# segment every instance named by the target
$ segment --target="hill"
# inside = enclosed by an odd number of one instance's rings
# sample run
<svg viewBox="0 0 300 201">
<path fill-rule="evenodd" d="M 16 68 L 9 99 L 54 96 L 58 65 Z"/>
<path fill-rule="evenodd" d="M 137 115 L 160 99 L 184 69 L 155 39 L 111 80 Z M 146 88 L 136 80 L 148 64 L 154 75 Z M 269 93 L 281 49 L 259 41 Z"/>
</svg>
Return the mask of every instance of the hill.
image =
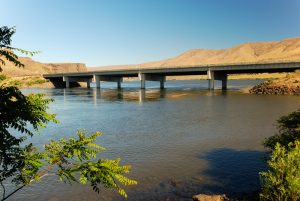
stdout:
<svg viewBox="0 0 300 201">
<path fill-rule="evenodd" d="M 55 73 L 72 72 L 76 72 L 87 71 L 86 65 L 81 63 L 43 63 L 35 61 L 30 58 L 26 57 L 20 57 L 19 60 L 26 66 L 19 68 L 21 67 L 15 67 L 13 63 L 9 62 L 6 61 L 6 65 L 2 67 L 3 71 L 2 73 L 12 77 L 16 77 L 34 75 L 39 75 L 47 73 Z"/>
<path fill-rule="evenodd" d="M 300 37 L 272 42 L 261 42 L 245 43 L 231 48 L 218 50 L 198 49 L 190 50 L 176 57 L 160 61 L 152 62 L 145 63 L 140 65 L 140 67 L 155 67 L 188 66 L 198 65 L 219 64 L 249 63 L 261 63 L 265 62 L 288 61 L 295 60 L 300 61 Z"/>
</svg>

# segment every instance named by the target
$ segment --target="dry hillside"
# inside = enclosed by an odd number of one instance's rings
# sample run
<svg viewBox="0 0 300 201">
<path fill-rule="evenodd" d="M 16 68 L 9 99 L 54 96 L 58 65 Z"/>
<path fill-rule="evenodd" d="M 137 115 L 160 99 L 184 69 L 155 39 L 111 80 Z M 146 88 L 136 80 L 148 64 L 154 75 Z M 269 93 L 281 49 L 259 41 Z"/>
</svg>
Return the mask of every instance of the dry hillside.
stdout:
<svg viewBox="0 0 300 201">
<path fill-rule="evenodd" d="M 248 43 L 242 44 L 232 48 L 225 49 L 219 50 L 197 49 L 191 50 L 184 53 L 176 57 L 160 61 L 145 63 L 140 65 L 140 67 L 160 67 L 183 66 L 201 65 L 214 64 L 221 64 L 244 63 L 265 62 L 288 61 L 292 60 L 295 61 L 300 61 L 300 37 L 273 42 L 260 42 Z"/>
<path fill-rule="evenodd" d="M 42 63 L 35 61 L 30 58 L 26 57 L 19 57 L 20 60 L 25 66 L 22 68 L 14 66 L 14 64 L 10 62 L 6 62 L 6 66 L 2 66 L 3 72 L 3 73 L 12 77 L 26 76 L 31 75 L 39 75 L 47 73 L 71 72 L 76 72 L 87 71 L 85 64 L 77 63 Z"/>
</svg>

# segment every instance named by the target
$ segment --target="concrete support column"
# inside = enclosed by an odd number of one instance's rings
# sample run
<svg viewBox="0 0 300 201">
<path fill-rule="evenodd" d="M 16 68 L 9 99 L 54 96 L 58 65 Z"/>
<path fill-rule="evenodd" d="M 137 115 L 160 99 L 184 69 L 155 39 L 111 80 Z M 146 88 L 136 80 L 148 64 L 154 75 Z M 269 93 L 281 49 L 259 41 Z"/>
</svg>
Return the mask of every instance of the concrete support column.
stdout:
<svg viewBox="0 0 300 201">
<path fill-rule="evenodd" d="M 100 88 L 100 76 L 96 75 L 92 76 L 94 77 L 94 81 L 96 82 L 96 88 Z"/>
<path fill-rule="evenodd" d="M 224 75 L 223 79 L 222 77 L 222 90 L 226 90 L 227 88 L 227 75 Z"/>
<path fill-rule="evenodd" d="M 139 72 L 138 76 L 140 81 L 141 81 L 141 89 L 145 89 L 146 85 L 146 83 L 145 74 L 140 72 Z"/>
<path fill-rule="evenodd" d="M 160 89 L 164 89 L 164 80 L 163 80 L 161 81 L 160 82 Z"/>
<path fill-rule="evenodd" d="M 209 90 L 214 90 L 214 71 L 211 71 L 209 68 L 207 72 L 208 80 L 208 86 Z"/>
<path fill-rule="evenodd" d="M 66 84 L 66 88 L 70 88 L 70 84 L 69 77 L 67 76 L 63 76 L 63 80 Z"/>
<path fill-rule="evenodd" d="M 117 88 L 120 89 L 121 89 L 121 81 L 118 81 L 117 84 Z"/>
</svg>

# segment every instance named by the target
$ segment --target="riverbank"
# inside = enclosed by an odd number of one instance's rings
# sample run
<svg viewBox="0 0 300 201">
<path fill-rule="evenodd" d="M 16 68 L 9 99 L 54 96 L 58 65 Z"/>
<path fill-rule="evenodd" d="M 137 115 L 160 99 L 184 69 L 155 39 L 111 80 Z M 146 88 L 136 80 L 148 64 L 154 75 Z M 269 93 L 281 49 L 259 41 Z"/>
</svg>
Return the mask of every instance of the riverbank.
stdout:
<svg viewBox="0 0 300 201">
<path fill-rule="evenodd" d="M 49 80 L 45 79 L 41 76 L 37 75 L 28 76 L 12 77 L 7 76 L 2 74 L 0 80 L 0 84 L 12 86 L 16 86 L 22 88 L 54 88 L 54 86 Z"/>
<path fill-rule="evenodd" d="M 297 71 L 297 72 L 289 74 L 288 73 L 285 77 L 273 80 L 269 80 L 260 84 L 256 85 L 248 91 L 253 94 L 269 94 L 288 95 L 300 95 L 300 71 Z"/>
</svg>

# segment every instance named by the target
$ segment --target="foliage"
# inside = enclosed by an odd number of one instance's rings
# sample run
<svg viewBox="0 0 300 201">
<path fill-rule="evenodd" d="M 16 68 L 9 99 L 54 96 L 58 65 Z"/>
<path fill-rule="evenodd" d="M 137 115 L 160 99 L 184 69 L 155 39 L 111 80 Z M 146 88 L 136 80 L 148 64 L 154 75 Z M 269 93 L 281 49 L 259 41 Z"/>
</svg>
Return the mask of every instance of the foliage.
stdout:
<svg viewBox="0 0 300 201">
<path fill-rule="evenodd" d="M 29 86 L 38 84 L 42 84 L 48 82 L 48 80 L 39 78 L 33 78 L 33 79 L 28 81 L 26 84 Z"/>
<path fill-rule="evenodd" d="M 44 151 L 39 152 L 31 143 L 22 147 L 21 145 L 26 139 L 26 134 L 18 137 L 10 133 L 10 129 L 12 128 L 21 133 L 27 134 L 27 136 L 34 136 L 33 132 L 26 127 L 29 123 L 36 131 L 50 121 L 57 122 L 54 114 L 49 114 L 45 111 L 48 109 L 48 103 L 52 101 L 51 99 L 45 99 L 43 95 L 39 94 L 33 94 L 25 97 L 17 87 L 6 87 L 0 86 L 0 144 L 1 148 L 0 153 L 0 182 L 2 186 L 4 180 L 11 178 L 12 182 L 19 186 L 18 190 L 35 181 L 39 181 L 43 177 L 51 174 L 58 175 L 62 181 L 70 183 L 72 182 L 79 182 L 83 184 L 90 183 L 94 191 L 99 192 L 100 183 L 105 187 L 117 189 L 120 194 L 127 197 L 127 195 L 121 185 L 132 185 L 137 183 L 136 181 L 129 179 L 122 174 L 129 173 L 130 166 L 119 166 L 119 159 L 115 160 L 107 160 L 99 159 L 95 161 L 90 159 L 97 158 L 97 154 L 105 149 L 95 143 L 96 138 L 101 135 L 98 131 L 88 137 L 84 131 L 77 131 L 78 138 L 62 139 L 56 142 L 52 141 L 44 147 Z M 3 199 L 10 196 L 4 194 Z"/>
<path fill-rule="evenodd" d="M 293 201 L 300 200 L 300 141 L 296 140 L 294 143 L 290 143 L 287 148 L 277 143 L 274 148 L 271 158 L 268 162 L 268 171 L 260 173 L 262 187 L 260 196 L 261 200 L 272 201 Z"/>
<path fill-rule="evenodd" d="M 58 165 L 58 169 L 57 173 L 61 180 L 67 182 L 75 181 L 84 184 L 90 182 L 94 190 L 99 193 L 99 184 L 103 184 L 107 189 L 112 187 L 117 189 L 122 196 L 128 197 L 124 190 L 119 184 L 124 185 L 133 185 L 138 183 L 134 180 L 129 179 L 122 174 L 128 173 L 130 169 L 130 166 L 119 166 L 120 159 L 112 160 L 105 160 L 99 159 L 95 161 L 89 160 L 92 158 L 96 158 L 97 154 L 106 149 L 94 143 L 97 137 L 102 134 L 99 132 L 94 132 L 91 136 L 87 136 L 85 132 L 82 130 L 77 132 L 78 139 L 73 138 L 67 139 L 60 139 L 58 142 L 52 141 L 49 144 L 45 146 L 45 159 L 50 166 Z"/>
<path fill-rule="evenodd" d="M 7 78 L 7 76 L 3 74 L 0 74 L 0 82 L 6 80 Z"/>
<path fill-rule="evenodd" d="M 24 63 L 23 65 L 18 59 L 18 56 L 13 52 L 16 51 L 20 52 L 24 54 L 33 56 L 33 55 L 38 53 L 38 51 L 29 51 L 18 48 L 12 47 L 11 44 L 11 38 L 13 34 L 14 34 L 16 30 L 15 27 L 10 28 L 6 26 L 2 26 L 4 27 L 0 27 L 0 73 L 2 70 L 1 66 L 3 66 L 5 65 L 5 61 L 3 58 L 3 57 L 7 60 L 14 63 L 15 65 L 20 67 L 24 67 Z"/>
<path fill-rule="evenodd" d="M 274 149 L 277 143 L 279 143 L 287 148 L 290 142 L 294 142 L 296 140 L 300 140 L 300 110 L 298 110 L 286 116 L 281 117 L 277 122 L 278 133 L 275 135 L 268 138 L 264 141 L 264 146 Z"/>
<path fill-rule="evenodd" d="M 129 172 L 130 166 L 119 166 L 119 159 L 115 160 L 107 160 L 99 159 L 97 154 L 101 152 L 104 148 L 94 143 L 96 139 L 100 135 L 99 131 L 89 136 L 83 131 L 78 131 L 77 138 L 61 139 L 58 142 L 50 141 L 41 152 L 32 144 L 25 140 L 29 137 L 33 137 L 36 132 L 41 128 L 45 127 L 48 122 L 58 122 L 54 114 L 47 114 L 48 104 L 54 100 L 45 97 L 41 94 L 33 94 L 26 96 L 15 86 L 0 85 L 0 184 L 3 190 L 1 201 L 5 200 L 24 187 L 36 181 L 40 181 L 44 177 L 50 175 L 57 175 L 63 182 L 79 182 L 83 184 L 89 182 L 95 191 L 99 193 L 99 188 L 101 184 L 105 187 L 117 189 L 120 194 L 127 197 L 127 195 L 122 187 L 123 186 L 136 184 L 137 182 L 124 176 L 124 174 Z M 11 37 L 15 31 L 15 28 L 0 27 L 0 64 L 5 65 L 3 57 L 12 62 L 17 66 L 24 66 L 13 52 L 15 50 L 31 55 L 35 53 L 16 48 L 10 47 Z M 16 189 L 7 194 L 5 184 L 8 180 L 16 185 Z M 30 130 L 28 126 L 33 127 Z"/>
</svg>

